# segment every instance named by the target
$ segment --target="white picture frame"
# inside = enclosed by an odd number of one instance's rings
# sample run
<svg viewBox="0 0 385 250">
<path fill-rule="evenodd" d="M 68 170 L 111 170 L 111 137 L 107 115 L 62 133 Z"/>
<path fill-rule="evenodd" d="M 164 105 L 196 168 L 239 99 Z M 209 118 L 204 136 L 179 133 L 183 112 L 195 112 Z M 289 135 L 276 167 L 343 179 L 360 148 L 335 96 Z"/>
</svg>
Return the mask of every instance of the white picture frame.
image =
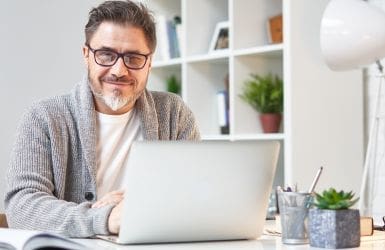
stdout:
<svg viewBox="0 0 385 250">
<path fill-rule="evenodd" d="M 215 28 L 210 44 L 209 49 L 209 53 L 219 50 L 229 49 L 229 23 L 228 21 L 224 21 L 222 22 L 218 22 L 215 27 Z"/>
</svg>

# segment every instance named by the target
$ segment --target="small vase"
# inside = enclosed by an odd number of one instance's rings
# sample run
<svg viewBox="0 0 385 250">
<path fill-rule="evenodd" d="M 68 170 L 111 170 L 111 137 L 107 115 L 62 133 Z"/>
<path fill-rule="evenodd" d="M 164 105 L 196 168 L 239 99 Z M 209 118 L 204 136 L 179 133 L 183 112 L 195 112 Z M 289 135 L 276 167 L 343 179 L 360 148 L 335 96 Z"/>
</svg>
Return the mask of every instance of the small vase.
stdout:
<svg viewBox="0 0 385 250">
<path fill-rule="evenodd" d="M 259 116 L 262 126 L 263 132 L 266 133 L 277 133 L 279 130 L 282 117 L 283 116 L 279 113 L 261 113 Z"/>
<path fill-rule="evenodd" d="M 321 248 L 335 248 L 333 249 L 360 247 L 360 218 L 359 211 L 355 209 L 329 210 L 325 209 L 309 209 L 308 225 L 310 246 Z"/>
</svg>

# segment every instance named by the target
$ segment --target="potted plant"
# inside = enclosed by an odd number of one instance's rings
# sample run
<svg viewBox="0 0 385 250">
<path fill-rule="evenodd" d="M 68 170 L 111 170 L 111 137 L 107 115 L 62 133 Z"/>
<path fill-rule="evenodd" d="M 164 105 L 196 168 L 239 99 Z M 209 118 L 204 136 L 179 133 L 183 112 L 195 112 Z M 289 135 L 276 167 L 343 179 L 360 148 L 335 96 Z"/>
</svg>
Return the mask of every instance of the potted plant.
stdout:
<svg viewBox="0 0 385 250">
<path fill-rule="evenodd" d="M 181 84 L 180 82 L 175 75 L 171 75 L 166 79 L 167 91 L 172 93 L 179 94 L 180 94 L 181 88 Z"/>
<path fill-rule="evenodd" d="M 245 102 L 251 105 L 260 115 L 259 115 L 263 130 L 266 133 L 274 133 L 279 131 L 280 123 L 282 118 L 283 104 L 283 83 L 281 78 L 276 75 L 274 76 L 270 73 L 264 76 L 253 74 L 251 76 L 252 78 L 245 81 L 243 88 L 243 92 L 240 96 Z"/>
<path fill-rule="evenodd" d="M 315 193 L 315 202 L 312 203 L 316 208 L 309 209 L 308 225 L 310 245 L 314 247 L 325 248 L 345 248 L 358 247 L 360 244 L 360 219 L 359 210 L 355 209 L 348 209 L 356 203 L 358 199 L 353 199 L 354 194 L 351 192 L 346 193 L 343 191 L 338 192 L 333 188 L 326 190 L 321 194 Z"/>
</svg>

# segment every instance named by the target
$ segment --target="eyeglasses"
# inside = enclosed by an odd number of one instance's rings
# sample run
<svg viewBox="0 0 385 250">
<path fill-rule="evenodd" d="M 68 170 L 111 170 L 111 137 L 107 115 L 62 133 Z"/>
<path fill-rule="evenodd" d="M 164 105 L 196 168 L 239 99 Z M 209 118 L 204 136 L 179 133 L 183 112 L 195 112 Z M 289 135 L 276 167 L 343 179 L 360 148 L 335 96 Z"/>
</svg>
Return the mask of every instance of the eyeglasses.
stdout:
<svg viewBox="0 0 385 250">
<path fill-rule="evenodd" d="M 95 61 L 98 65 L 108 67 L 112 66 L 116 63 L 119 58 L 122 58 L 124 63 L 127 68 L 137 70 L 142 69 L 145 65 L 147 61 L 148 57 L 151 53 L 147 54 L 133 53 L 119 53 L 112 50 L 106 49 L 94 49 L 89 46 L 91 45 L 86 44 L 90 51 L 94 52 L 94 57 Z"/>
</svg>

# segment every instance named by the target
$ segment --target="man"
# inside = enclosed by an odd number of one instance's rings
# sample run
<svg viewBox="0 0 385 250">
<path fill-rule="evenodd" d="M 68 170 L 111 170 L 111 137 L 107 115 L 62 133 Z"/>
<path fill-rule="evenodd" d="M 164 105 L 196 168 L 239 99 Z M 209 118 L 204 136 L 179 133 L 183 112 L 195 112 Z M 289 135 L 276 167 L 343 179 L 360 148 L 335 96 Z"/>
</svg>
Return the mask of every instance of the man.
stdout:
<svg viewBox="0 0 385 250">
<path fill-rule="evenodd" d="M 119 232 L 122 209 L 123 191 L 124 184 L 122 178 L 132 142 L 136 140 L 199 140 L 199 133 L 193 115 L 178 96 L 166 93 L 146 91 L 146 85 L 156 44 L 155 25 L 152 17 L 144 6 L 128 1 L 107 1 L 91 11 L 85 28 L 86 40 L 83 50 L 84 60 L 88 70 L 88 77 L 78 84 L 70 94 L 43 100 L 33 105 L 25 114 L 20 125 L 11 157 L 5 205 L 9 226 L 15 228 L 51 231 L 73 237 L 88 237 L 97 234 L 115 234 Z"/>
</svg>

